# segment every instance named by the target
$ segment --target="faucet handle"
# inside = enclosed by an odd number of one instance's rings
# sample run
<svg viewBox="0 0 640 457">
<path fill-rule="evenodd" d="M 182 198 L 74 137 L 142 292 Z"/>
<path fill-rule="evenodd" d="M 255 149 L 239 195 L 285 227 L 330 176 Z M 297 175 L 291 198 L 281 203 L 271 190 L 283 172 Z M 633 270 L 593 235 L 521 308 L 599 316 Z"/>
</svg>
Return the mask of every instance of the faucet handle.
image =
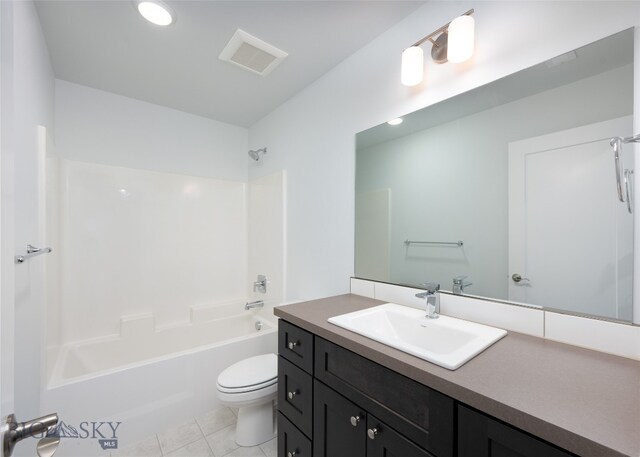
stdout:
<svg viewBox="0 0 640 457">
<path fill-rule="evenodd" d="M 428 283 L 424 283 L 420 284 L 420 286 L 425 288 L 428 293 L 433 294 L 439 290 L 440 288 L 440 284 L 433 282 L 426 282 Z"/>
<path fill-rule="evenodd" d="M 472 283 L 463 281 L 469 276 L 465 275 L 459 275 L 461 276 L 454 277 L 453 280 L 453 284 L 455 285 L 468 286 L 472 285 Z"/>
</svg>

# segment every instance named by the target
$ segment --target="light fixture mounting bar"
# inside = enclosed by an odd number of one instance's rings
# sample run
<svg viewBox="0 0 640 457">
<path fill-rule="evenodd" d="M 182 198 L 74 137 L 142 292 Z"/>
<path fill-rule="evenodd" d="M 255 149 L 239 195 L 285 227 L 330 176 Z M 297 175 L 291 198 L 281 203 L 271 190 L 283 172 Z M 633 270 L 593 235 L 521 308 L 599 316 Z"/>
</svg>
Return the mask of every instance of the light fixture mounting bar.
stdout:
<svg viewBox="0 0 640 457">
<path fill-rule="evenodd" d="M 412 47 L 416 47 L 422 45 L 425 41 L 430 41 L 436 46 L 438 45 L 432 39 L 433 37 L 442 33 L 446 31 L 451 23 L 452 22 L 448 22 L 448 23 L 426 36 L 412 45 Z M 462 14 L 461 16 L 471 15 L 475 12 L 473 8 L 468 11 Z"/>
</svg>

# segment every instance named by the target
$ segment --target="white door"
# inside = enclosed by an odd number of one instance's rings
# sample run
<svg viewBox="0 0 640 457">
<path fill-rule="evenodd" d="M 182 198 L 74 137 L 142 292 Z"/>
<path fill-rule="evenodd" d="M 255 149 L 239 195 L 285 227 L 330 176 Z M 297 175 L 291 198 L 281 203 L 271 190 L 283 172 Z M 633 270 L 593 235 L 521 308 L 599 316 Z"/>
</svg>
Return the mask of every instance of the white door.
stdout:
<svg viewBox="0 0 640 457">
<path fill-rule="evenodd" d="M 632 116 L 612 120 L 511 143 L 509 149 L 509 300 L 565 310 L 629 320 L 632 314 L 633 246 L 633 215 L 628 212 L 626 204 L 618 201 L 613 152 L 608 140 L 615 136 L 631 136 Z M 633 156 L 628 147 L 623 159 L 625 168 L 633 170 Z"/>
<path fill-rule="evenodd" d="M 0 442 L 4 440 L 8 428 L 7 417 L 15 413 L 18 421 L 24 422 L 36 419 L 40 414 L 40 395 L 44 374 L 42 354 L 44 347 L 41 339 L 43 334 L 44 266 L 42 257 L 28 259 L 20 265 L 15 262 L 15 254 L 26 254 L 26 244 L 38 245 L 44 242 L 44 168 L 47 140 L 46 128 L 37 125 L 41 121 L 31 114 L 32 100 L 39 95 L 30 92 L 30 81 L 15 77 L 18 65 L 24 73 L 24 58 L 19 63 L 15 56 L 20 54 L 14 39 L 24 8 L 32 5 L 0 1 L 0 241 Z M 16 446 L 12 455 L 35 455 L 38 439 L 28 439 Z M 39 430 L 41 426 L 33 424 L 33 428 L 27 425 L 25 432 Z M 4 446 L 0 444 L 0 455 L 6 457 Z M 38 77 L 33 71 L 28 77 Z"/>
<path fill-rule="evenodd" d="M 371 278 L 381 281 L 390 281 L 390 230 L 391 188 L 356 194 L 355 235 L 356 242 L 355 249 L 355 275 L 363 278 Z"/>
<path fill-rule="evenodd" d="M 11 55 L 5 51 L 11 46 L 11 25 L 12 7 L 11 2 L 0 2 L 0 54 L 2 58 L 0 62 L 0 218 L 0 406 L 1 434 L 0 438 L 4 437 L 7 415 L 14 411 L 13 390 L 14 368 L 14 265 L 12 261 L 13 245 L 13 220 L 12 157 L 9 121 L 12 113 Z"/>
</svg>

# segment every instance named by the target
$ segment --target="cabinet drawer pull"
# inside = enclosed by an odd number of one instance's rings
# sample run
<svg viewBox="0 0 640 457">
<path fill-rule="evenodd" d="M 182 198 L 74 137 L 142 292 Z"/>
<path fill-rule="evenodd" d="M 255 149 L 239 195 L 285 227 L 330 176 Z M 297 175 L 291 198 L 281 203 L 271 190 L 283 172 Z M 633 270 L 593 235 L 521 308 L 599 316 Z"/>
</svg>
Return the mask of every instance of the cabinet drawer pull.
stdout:
<svg viewBox="0 0 640 457">
<path fill-rule="evenodd" d="M 296 457 L 294 456 L 298 455 L 298 449 L 297 449 L 293 451 L 289 451 L 287 454 L 287 457 Z"/>
<path fill-rule="evenodd" d="M 288 346 L 289 349 L 292 350 L 296 347 L 299 346 L 300 343 L 298 342 L 289 341 Z"/>
<path fill-rule="evenodd" d="M 298 394 L 298 393 L 297 389 L 296 391 L 289 391 L 287 395 L 288 399 L 291 400 Z"/>
<path fill-rule="evenodd" d="M 375 438 L 379 433 L 378 429 L 377 428 L 367 429 L 367 434 L 369 438 L 369 439 L 374 440 Z"/>
<path fill-rule="evenodd" d="M 361 419 L 362 418 L 358 415 L 356 416 L 351 416 L 350 421 L 351 425 L 355 427 L 358 425 Z"/>
</svg>

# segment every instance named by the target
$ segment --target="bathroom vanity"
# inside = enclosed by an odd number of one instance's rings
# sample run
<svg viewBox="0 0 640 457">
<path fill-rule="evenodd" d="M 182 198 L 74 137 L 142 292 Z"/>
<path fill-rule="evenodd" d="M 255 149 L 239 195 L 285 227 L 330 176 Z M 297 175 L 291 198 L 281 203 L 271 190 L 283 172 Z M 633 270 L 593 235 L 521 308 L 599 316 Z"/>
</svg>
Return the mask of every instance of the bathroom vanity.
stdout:
<svg viewBox="0 0 640 457">
<path fill-rule="evenodd" d="M 455 371 L 445 369 L 331 324 L 326 319 L 337 315 L 379 305 L 380 301 L 354 295 L 345 295 L 275 308 L 275 313 L 279 318 L 278 457 L 384 457 L 499 457 L 640 456 L 640 362 L 510 332 L 507 336 Z"/>
</svg>

